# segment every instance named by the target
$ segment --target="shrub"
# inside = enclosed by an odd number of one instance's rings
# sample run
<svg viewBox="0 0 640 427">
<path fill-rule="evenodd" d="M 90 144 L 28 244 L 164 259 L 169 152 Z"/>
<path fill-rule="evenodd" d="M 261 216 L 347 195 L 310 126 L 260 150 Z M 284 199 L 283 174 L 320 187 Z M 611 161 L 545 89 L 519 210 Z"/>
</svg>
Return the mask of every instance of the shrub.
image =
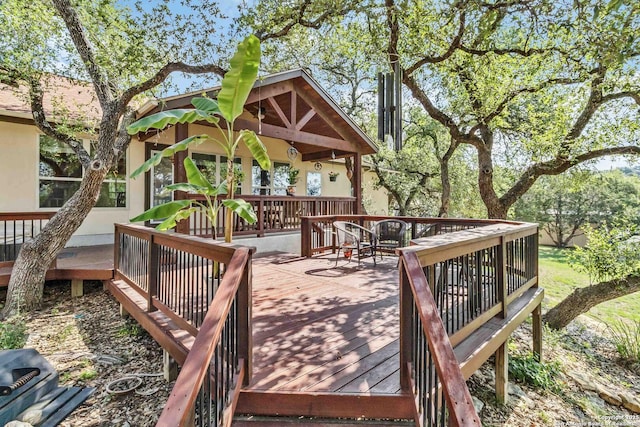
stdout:
<svg viewBox="0 0 640 427">
<path fill-rule="evenodd" d="M 631 322 L 619 321 L 607 326 L 612 340 L 621 358 L 635 362 L 640 362 L 640 321 Z"/>
<path fill-rule="evenodd" d="M 516 380 L 539 389 L 548 390 L 556 393 L 560 391 L 560 386 L 556 380 L 556 378 L 560 371 L 559 363 L 555 362 L 549 363 L 539 362 L 533 354 L 523 356 L 514 356 L 509 359 L 509 375 Z"/>
<path fill-rule="evenodd" d="M 0 350 L 17 349 L 22 348 L 26 343 L 27 334 L 26 333 L 26 325 L 22 319 L 16 317 L 9 321 L 0 322 Z"/>
</svg>

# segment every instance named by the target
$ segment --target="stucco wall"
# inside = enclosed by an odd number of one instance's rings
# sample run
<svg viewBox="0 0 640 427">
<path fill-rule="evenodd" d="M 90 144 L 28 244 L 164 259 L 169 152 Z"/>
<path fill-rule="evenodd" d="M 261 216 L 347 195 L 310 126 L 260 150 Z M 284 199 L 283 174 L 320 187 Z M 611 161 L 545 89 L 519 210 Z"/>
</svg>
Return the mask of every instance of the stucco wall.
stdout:
<svg viewBox="0 0 640 427">
<path fill-rule="evenodd" d="M 4 122 L 0 122 L 0 147 L 2 154 L 0 158 L 0 181 L 2 188 L 0 195 L 0 212 L 10 212 L 55 211 L 55 209 L 39 209 L 39 179 L 38 175 L 39 153 L 39 130 L 33 125 Z M 144 211 L 145 189 L 145 178 L 141 176 L 134 180 L 127 178 L 127 202 L 125 208 L 94 208 L 71 240 L 70 245 L 105 243 L 112 242 L 113 223 L 128 223 L 130 218 Z M 303 162 L 300 154 L 294 161 L 290 161 L 287 156 L 288 142 L 271 138 L 261 138 L 266 146 L 272 161 L 292 164 L 295 168 L 300 169 L 299 180 L 296 191 L 299 196 L 305 196 L 307 172 L 317 172 L 314 167 L 315 162 Z M 344 165 L 340 163 L 322 162 L 321 176 L 322 196 L 351 196 L 351 188 Z M 127 152 L 127 171 L 128 175 L 145 161 L 145 147 L 146 143 L 171 144 L 175 142 L 173 127 L 144 142 L 133 140 Z M 386 213 L 387 197 L 383 191 L 373 189 L 374 174 L 368 172 L 363 175 L 363 194 L 369 213 L 381 214 Z M 252 158 L 247 148 L 241 144 L 236 156 L 241 157 L 244 174 L 243 193 L 249 193 L 251 188 L 251 170 Z M 216 143 L 207 141 L 189 151 L 216 154 L 224 154 L 221 148 Z M 201 133 L 213 133 L 211 128 L 194 125 L 190 125 L 190 135 Z M 328 174 L 331 170 L 339 173 L 336 182 L 330 182 Z"/>
</svg>

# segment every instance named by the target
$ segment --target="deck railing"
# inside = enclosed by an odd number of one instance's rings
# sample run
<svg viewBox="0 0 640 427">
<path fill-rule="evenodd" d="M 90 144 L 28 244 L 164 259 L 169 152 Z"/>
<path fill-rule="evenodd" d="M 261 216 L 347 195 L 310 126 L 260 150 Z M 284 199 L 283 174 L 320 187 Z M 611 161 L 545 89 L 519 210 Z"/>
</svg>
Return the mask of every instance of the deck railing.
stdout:
<svg viewBox="0 0 640 427">
<path fill-rule="evenodd" d="M 158 422 L 157 426 L 175 427 L 180 426 L 230 426 L 242 383 L 247 384 L 251 376 L 250 367 L 251 349 L 249 343 L 250 333 L 242 337 L 249 330 L 250 312 L 245 309 L 251 293 L 251 252 L 246 249 L 237 249 L 227 266 L 226 271 L 216 294 L 210 305 L 195 341 L 189 353 Z"/>
<path fill-rule="evenodd" d="M 209 239 L 172 233 L 163 233 L 143 226 L 115 224 L 114 280 L 122 280 L 146 299 L 148 311 L 159 310 L 174 321 L 180 328 L 189 332 L 196 337 L 158 424 L 164 426 L 210 426 L 229 425 L 242 382 L 251 377 L 251 262 L 253 249 L 215 242 Z"/>
<path fill-rule="evenodd" d="M 255 224 L 250 224 L 234 215 L 234 235 L 249 235 L 264 236 L 264 234 L 300 230 L 303 216 L 336 215 L 350 214 L 354 212 L 354 204 L 356 199 L 352 197 L 319 197 L 238 195 L 238 197 L 243 199 L 252 205 L 258 219 Z M 184 225 L 179 229 L 182 233 L 200 236 L 213 236 L 213 231 L 211 223 L 200 211 L 190 217 L 188 226 Z M 223 235 L 226 217 L 223 206 L 217 219 L 216 235 Z M 188 196 L 195 200 L 201 200 L 200 196 Z"/>
<path fill-rule="evenodd" d="M 442 425 L 448 414 L 468 416 L 464 379 L 452 351 L 454 347 L 495 316 L 507 317 L 509 303 L 537 284 L 537 247 L 538 231 L 536 225 L 501 222 L 474 229 L 414 240 L 415 246 L 400 249 L 401 260 L 400 291 L 400 341 L 401 383 L 404 389 L 412 391 L 416 397 L 416 413 L 421 425 Z M 462 425 L 459 420 L 452 420 L 455 425 Z"/>
<path fill-rule="evenodd" d="M 9 212 L 7 213 L 0 213 L 0 267 L 13 265 L 23 244 L 26 239 L 34 237 L 39 234 L 42 229 L 53 216 L 57 212 Z"/>
<path fill-rule="evenodd" d="M 334 215 L 306 216 L 301 219 L 301 255 L 307 257 L 329 250 L 336 250 L 336 242 L 332 223 L 336 221 L 347 221 L 355 223 L 367 228 L 371 228 L 375 222 L 387 219 L 399 219 L 409 224 L 407 231 L 407 240 L 436 235 L 480 227 L 496 223 L 498 221 L 484 220 L 438 218 L 426 218 L 395 216 L 352 215 L 342 214 L 332 214 Z"/>
</svg>

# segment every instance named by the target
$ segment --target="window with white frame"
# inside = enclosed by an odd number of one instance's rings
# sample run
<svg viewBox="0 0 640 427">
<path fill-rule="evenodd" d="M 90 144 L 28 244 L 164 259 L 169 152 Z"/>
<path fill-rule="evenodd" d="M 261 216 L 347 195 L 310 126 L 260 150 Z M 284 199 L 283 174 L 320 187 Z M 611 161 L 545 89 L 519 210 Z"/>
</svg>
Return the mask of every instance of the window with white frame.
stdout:
<svg viewBox="0 0 640 427">
<path fill-rule="evenodd" d="M 271 171 L 262 170 L 257 161 L 253 159 L 252 168 L 252 194 L 257 195 L 285 195 L 289 180 L 289 173 L 290 165 L 287 163 L 273 162 Z"/>
<path fill-rule="evenodd" d="M 211 184 L 218 185 L 226 179 L 227 171 L 227 157 L 213 154 L 201 153 L 193 152 L 191 157 L 195 164 Z M 244 175 L 242 169 L 241 158 L 235 158 L 234 163 L 236 182 L 235 194 L 241 194 L 242 182 Z"/>
<path fill-rule="evenodd" d="M 306 180 L 307 190 L 306 192 L 307 196 L 321 196 L 321 172 L 307 172 L 307 178 Z"/>
<path fill-rule="evenodd" d="M 42 134 L 39 138 L 39 207 L 44 208 L 59 208 L 79 189 L 83 175 L 83 168 L 75 152 L 68 145 Z M 100 195 L 95 207 L 126 207 L 126 158 L 124 154 L 118 162 L 107 175 L 102 185 Z M 93 140 L 88 146 L 91 156 L 95 151 Z"/>
</svg>

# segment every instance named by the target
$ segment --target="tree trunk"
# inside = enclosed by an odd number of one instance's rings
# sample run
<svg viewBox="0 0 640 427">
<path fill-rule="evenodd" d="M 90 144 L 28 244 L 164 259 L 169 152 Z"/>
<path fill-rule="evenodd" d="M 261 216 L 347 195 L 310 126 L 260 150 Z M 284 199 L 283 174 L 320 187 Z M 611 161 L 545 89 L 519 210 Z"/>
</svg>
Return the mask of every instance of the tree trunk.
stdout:
<svg viewBox="0 0 640 427">
<path fill-rule="evenodd" d="M 29 311 L 39 306 L 42 300 L 43 290 L 46 272 L 72 235 L 77 230 L 97 201 L 107 168 L 97 170 L 88 169 L 79 189 L 47 224 L 35 238 L 25 241 L 13 267 L 8 288 L 6 303 L 2 313 L 5 318 L 18 314 L 22 311 Z"/>
<path fill-rule="evenodd" d="M 499 219 L 506 219 L 507 215 L 508 207 L 505 207 L 497 195 L 493 185 L 493 164 L 491 154 L 491 150 L 486 147 L 482 146 L 477 149 L 478 155 L 478 166 L 479 164 L 478 179 L 479 191 L 482 199 L 487 209 L 488 218 Z"/>
<path fill-rule="evenodd" d="M 438 217 L 447 218 L 450 207 L 451 191 L 451 185 L 449 175 L 449 168 L 448 159 L 441 159 L 440 162 L 440 176 L 442 189 L 441 198 L 441 203 L 438 215 Z"/>
<path fill-rule="evenodd" d="M 565 327 L 574 319 L 581 314 L 586 312 L 593 307 L 601 303 L 620 297 L 640 291 L 640 276 L 630 276 L 626 278 L 598 283 L 582 288 L 578 288 L 544 315 L 543 320 L 553 329 L 561 329 Z"/>
</svg>

